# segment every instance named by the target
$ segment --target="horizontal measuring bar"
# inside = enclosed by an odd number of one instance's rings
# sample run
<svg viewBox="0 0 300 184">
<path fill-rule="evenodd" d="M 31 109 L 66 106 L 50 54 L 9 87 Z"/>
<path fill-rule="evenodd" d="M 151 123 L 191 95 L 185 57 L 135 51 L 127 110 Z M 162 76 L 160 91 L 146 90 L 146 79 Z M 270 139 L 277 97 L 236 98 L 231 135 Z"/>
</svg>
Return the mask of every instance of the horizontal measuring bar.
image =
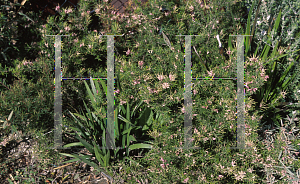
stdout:
<svg viewBox="0 0 300 184">
<path fill-rule="evenodd" d="M 174 35 L 177 36 L 202 36 L 200 35 Z"/>
<path fill-rule="evenodd" d="M 71 36 L 69 35 L 44 35 L 47 36 Z"/>
<path fill-rule="evenodd" d="M 228 35 L 231 36 L 254 36 L 252 35 Z"/>
<path fill-rule="evenodd" d="M 214 80 L 219 80 L 217 79 L 221 80 L 219 79 L 230 80 L 237 80 L 237 78 L 191 78 L 194 79 L 201 79 Z"/>
<path fill-rule="evenodd" d="M 68 79 L 70 80 L 74 79 L 73 80 L 77 79 L 75 80 L 79 79 L 78 80 L 80 79 L 81 81 L 82 79 L 89 80 L 91 78 L 63 78 L 61 79 L 68 80 Z M 96 79 L 108 79 L 106 78 L 92 78 L 93 80 Z"/>
</svg>

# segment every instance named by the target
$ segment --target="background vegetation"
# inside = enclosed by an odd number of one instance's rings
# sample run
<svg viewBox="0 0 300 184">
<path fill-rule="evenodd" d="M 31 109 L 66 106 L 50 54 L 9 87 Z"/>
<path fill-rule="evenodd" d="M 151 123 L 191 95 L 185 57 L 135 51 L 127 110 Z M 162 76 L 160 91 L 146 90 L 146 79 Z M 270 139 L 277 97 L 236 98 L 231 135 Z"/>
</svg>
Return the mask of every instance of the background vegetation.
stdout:
<svg viewBox="0 0 300 184">
<path fill-rule="evenodd" d="M 259 36 L 259 31 L 266 29 L 255 19 L 257 2 L 250 4 L 245 1 L 149 1 L 145 5 L 129 6 L 126 14 L 119 15 L 110 7 L 109 2 L 83 1 L 78 4 L 78 11 L 57 8 L 59 15 L 47 18 L 47 23 L 39 20 L 40 15 L 30 11 L 23 15 L 18 13 L 18 4 L 10 5 L 8 1 L 2 1 L 1 28 L 1 107 L 0 114 L 3 120 L 3 127 L 1 153 L 3 158 L 14 156 L 10 159 L 1 160 L 1 179 L 10 182 L 16 181 L 32 183 L 56 181 L 63 182 L 80 179 L 78 174 L 71 171 L 78 166 L 67 167 L 67 163 L 84 163 L 90 174 L 102 172 L 111 176 L 116 183 L 126 182 L 131 183 L 196 183 L 265 183 L 279 181 L 284 182 L 299 181 L 297 116 L 299 112 L 299 90 L 298 77 L 294 72 L 298 70 L 297 45 L 298 33 L 296 28 L 292 31 L 295 39 L 293 49 L 285 49 L 289 35 L 283 34 L 286 24 L 297 28 L 297 21 L 282 22 L 282 17 L 287 15 L 286 8 L 271 11 L 269 16 L 274 18 L 265 38 Z M 105 121 L 106 81 L 63 81 L 63 103 L 64 115 L 63 124 L 70 128 L 64 129 L 63 140 L 66 147 L 73 147 L 68 150 L 56 150 L 47 148 L 53 144 L 44 133 L 53 129 L 53 80 L 54 76 L 53 51 L 54 38 L 45 35 L 71 35 L 62 39 L 62 63 L 63 77 L 107 77 L 106 55 L 106 34 L 125 34 L 115 38 L 115 123 L 116 128 L 114 137 L 119 150 L 107 150 L 102 148 L 106 146 L 104 130 L 108 127 Z M 174 35 L 200 35 L 192 38 L 192 77 L 236 77 L 236 39 L 228 35 L 256 33 L 253 38 L 245 38 L 245 101 L 246 145 L 252 149 L 240 150 L 229 149 L 236 146 L 235 98 L 236 94 L 236 81 L 201 80 L 193 81 L 193 145 L 202 149 L 177 149 L 184 144 L 184 71 L 185 39 Z M 20 166 L 6 167 L 22 158 L 22 151 L 16 156 L 10 151 L 21 142 L 4 142 L 15 133 L 32 138 L 39 136 L 37 144 Z M 220 36 L 225 52 L 224 57 L 220 56 L 216 35 Z M 35 37 L 31 39 L 26 33 L 32 33 Z M 47 169 L 49 174 L 41 175 Z M 298 11 L 296 5 L 293 11 Z M 282 102 L 294 103 L 289 105 Z M 253 24 L 258 26 L 252 29 Z"/>
</svg>

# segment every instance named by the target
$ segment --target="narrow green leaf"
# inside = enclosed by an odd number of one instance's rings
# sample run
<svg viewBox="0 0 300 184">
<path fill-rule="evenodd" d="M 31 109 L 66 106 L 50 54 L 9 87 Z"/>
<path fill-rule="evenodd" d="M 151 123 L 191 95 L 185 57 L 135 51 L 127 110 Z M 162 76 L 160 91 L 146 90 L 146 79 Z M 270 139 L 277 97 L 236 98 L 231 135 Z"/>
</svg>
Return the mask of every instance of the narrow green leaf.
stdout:
<svg viewBox="0 0 300 184">
<path fill-rule="evenodd" d="M 62 163 L 64 164 L 74 162 L 79 161 L 81 160 L 77 158 L 75 159 L 70 160 L 63 162 Z M 61 154 L 60 152 L 59 154 Z"/>
<path fill-rule="evenodd" d="M 26 17 L 28 19 L 34 23 L 34 21 L 29 17 L 27 15 L 20 12 L 17 13 L 19 14 Z"/>
<path fill-rule="evenodd" d="M 102 86 L 105 92 L 105 93 L 107 97 L 107 87 L 103 81 L 101 79 L 100 81 Z"/>
<path fill-rule="evenodd" d="M 152 145 L 151 144 L 147 144 L 139 143 L 138 144 L 134 144 L 129 146 L 129 149 L 132 150 L 144 148 L 147 149 L 152 149 Z"/>
<path fill-rule="evenodd" d="M 254 0 L 253 2 L 248 15 L 247 22 L 246 33 L 244 34 L 249 35 L 250 35 L 250 25 L 251 17 L 253 10 L 255 2 Z M 250 39 L 249 36 L 246 36 L 245 52 L 247 56 L 247 54 L 250 46 L 249 39 Z"/>
<path fill-rule="evenodd" d="M 104 157 L 102 153 L 101 153 L 99 148 L 98 145 L 96 145 L 93 141 L 94 145 L 95 155 L 98 162 L 100 162 L 101 166 L 104 166 L 105 168 L 104 159 L 106 159 L 102 157 Z"/>
<path fill-rule="evenodd" d="M 65 145 L 64 148 L 76 146 L 85 146 L 80 142 L 76 142 L 74 143 L 70 143 Z"/>
<path fill-rule="evenodd" d="M 87 142 L 83 139 L 79 137 L 76 138 L 83 144 L 83 146 L 87 149 L 88 149 L 89 152 L 92 153 L 94 152 L 93 147 L 92 145 Z"/>
</svg>

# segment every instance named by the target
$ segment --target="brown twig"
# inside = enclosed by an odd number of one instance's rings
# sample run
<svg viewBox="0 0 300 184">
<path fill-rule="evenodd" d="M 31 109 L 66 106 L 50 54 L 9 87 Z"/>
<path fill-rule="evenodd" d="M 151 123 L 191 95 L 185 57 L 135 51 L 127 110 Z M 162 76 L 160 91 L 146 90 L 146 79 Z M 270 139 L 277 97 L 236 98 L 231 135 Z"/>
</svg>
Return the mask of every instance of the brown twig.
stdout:
<svg viewBox="0 0 300 184">
<path fill-rule="evenodd" d="M 8 87 L 1 82 L 0 81 L 1 84 L 9 90 L 10 90 Z"/>
</svg>

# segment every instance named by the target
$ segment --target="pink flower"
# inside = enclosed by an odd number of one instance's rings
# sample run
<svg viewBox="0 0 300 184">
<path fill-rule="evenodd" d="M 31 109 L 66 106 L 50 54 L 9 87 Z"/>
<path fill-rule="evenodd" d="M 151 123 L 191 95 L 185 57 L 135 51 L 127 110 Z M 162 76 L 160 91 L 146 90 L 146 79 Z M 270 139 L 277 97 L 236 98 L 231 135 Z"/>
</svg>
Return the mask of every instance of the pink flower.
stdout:
<svg viewBox="0 0 300 184">
<path fill-rule="evenodd" d="M 193 11 L 194 9 L 194 7 L 192 5 L 189 7 L 190 11 Z"/>
<path fill-rule="evenodd" d="M 163 89 L 169 88 L 169 84 L 167 83 L 163 83 L 162 87 L 163 85 Z"/>
<path fill-rule="evenodd" d="M 231 163 L 233 167 L 237 165 L 234 164 L 237 162 L 233 161 Z"/>
<path fill-rule="evenodd" d="M 32 65 L 34 63 L 25 61 L 23 64 L 24 65 L 28 65 L 28 64 Z"/>
<path fill-rule="evenodd" d="M 198 93 L 197 92 L 195 89 L 193 91 L 194 95 Z"/>
<path fill-rule="evenodd" d="M 189 179 L 190 178 L 186 178 L 183 182 L 183 183 L 187 183 Z"/>
<path fill-rule="evenodd" d="M 68 27 L 65 27 L 65 30 L 68 31 L 70 30 L 70 27 L 66 26 Z"/>
<path fill-rule="evenodd" d="M 267 75 L 264 77 L 264 81 L 268 81 L 266 80 L 270 77 Z"/>
<path fill-rule="evenodd" d="M 60 8 L 60 6 L 56 6 L 55 10 L 58 11 Z"/>
<path fill-rule="evenodd" d="M 95 30 L 93 31 L 97 33 L 97 30 Z"/>
<path fill-rule="evenodd" d="M 181 109 L 182 113 L 185 113 L 185 108 L 184 107 Z"/>
<path fill-rule="evenodd" d="M 195 127 L 194 129 L 194 133 L 198 133 L 198 131 Z"/>
<path fill-rule="evenodd" d="M 126 50 L 126 55 L 129 55 L 130 53 L 129 47 L 127 51 Z"/>
<path fill-rule="evenodd" d="M 82 43 L 81 42 L 80 47 L 84 46 L 84 43 Z"/>
<path fill-rule="evenodd" d="M 139 84 L 141 83 L 137 80 L 140 80 L 138 79 L 134 81 L 134 85 Z"/>
<path fill-rule="evenodd" d="M 215 73 L 214 75 L 213 71 L 207 71 L 209 76 L 212 77 L 214 77 Z"/>
<path fill-rule="evenodd" d="M 169 73 L 169 78 L 171 81 L 175 81 L 175 77 L 177 76 L 170 74 Z"/>
<path fill-rule="evenodd" d="M 160 80 L 163 80 L 165 77 L 162 75 L 158 75 L 158 77 L 156 77 Z"/>
<path fill-rule="evenodd" d="M 143 61 L 140 61 L 139 60 L 138 65 L 142 67 L 144 63 Z"/>
<path fill-rule="evenodd" d="M 126 101 L 124 101 L 120 100 L 120 104 L 122 105 L 126 103 Z"/>
</svg>

